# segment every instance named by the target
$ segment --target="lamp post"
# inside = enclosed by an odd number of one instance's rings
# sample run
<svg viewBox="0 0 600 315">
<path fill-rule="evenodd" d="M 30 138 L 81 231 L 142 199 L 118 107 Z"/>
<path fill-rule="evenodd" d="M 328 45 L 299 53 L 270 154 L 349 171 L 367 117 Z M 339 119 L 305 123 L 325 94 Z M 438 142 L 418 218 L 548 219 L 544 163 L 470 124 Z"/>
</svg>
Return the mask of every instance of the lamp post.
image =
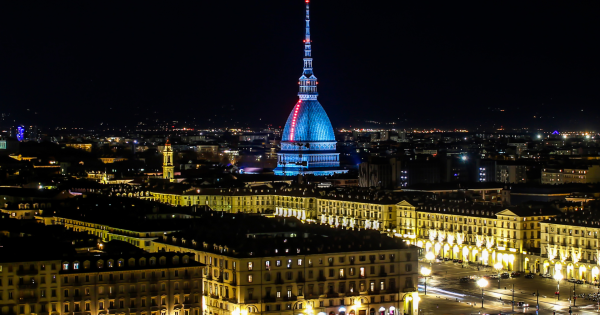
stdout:
<svg viewBox="0 0 600 315">
<path fill-rule="evenodd" d="M 560 280 L 564 279 L 563 278 L 562 272 L 561 274 L 560 271 L 557 273 L 555 273 L 554 278 L 556 281 L 557 279 L 557 302 L 559 299 L 560 294 L 559 292 L 559 288 Z"/>
<path fill-rule="evenodd" d="M 498 276 L 498 289 L 500 289 L 500 271 L 501 271 L 503 266 L 502 265 L 499 261 L 498 263 L 494 264 L 494 268 L 497 272 Z"/>
<path fill-rule="evenodd" d="M 485 288 L 488 284 L 488 282 L 485 278 L 481 278 L 477 281 L 477 285 L 481 288 L 482 293 L 481 298 L 482 303 L 482 307 L 483 309 L 484 299 L 484 286 Z"/>
<path fill-rule="evenodd" d="M 427 278 L 431 273 L 431 269 L 424 267 L 421 268 L 421 273 L 425 280 L 424 293 L 424 295 L 426 295 L 427 289 Z"/>
</svg>

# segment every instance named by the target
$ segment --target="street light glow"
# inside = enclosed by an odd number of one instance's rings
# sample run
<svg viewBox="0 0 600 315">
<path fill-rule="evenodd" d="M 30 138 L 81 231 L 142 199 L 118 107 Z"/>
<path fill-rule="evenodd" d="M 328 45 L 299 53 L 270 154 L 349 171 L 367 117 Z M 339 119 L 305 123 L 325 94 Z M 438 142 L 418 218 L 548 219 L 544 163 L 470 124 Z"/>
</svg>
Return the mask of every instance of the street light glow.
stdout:
<svg viewBox="0 0 600 315">
<path fill-rule="evenodd" d="M 427 253 L 425 258 L 428 260 L 433 260 L 435 257 L 433 253 L 434 252 L 429 252 Z"/>
<path fill-rule="evenodd" d="M 560 281 L 564 278 L 563 277 L 562 273 L 555 273 L 554 278 L 555 280 Z"/>
<path fill-rule="evenodd" d="M 421 269 L 421 274 L 426 277 L 430 275 L 431 274 L 431 270 L 429 268 L 423 267 Z"/>
<path fill-rule="evenodd" d="M 488 281 L 484 278 L 480 278 L 477 282 L 477 285 L 481 288 L 483 288 L 487 286 L 488 285 Z"/>
</svg>

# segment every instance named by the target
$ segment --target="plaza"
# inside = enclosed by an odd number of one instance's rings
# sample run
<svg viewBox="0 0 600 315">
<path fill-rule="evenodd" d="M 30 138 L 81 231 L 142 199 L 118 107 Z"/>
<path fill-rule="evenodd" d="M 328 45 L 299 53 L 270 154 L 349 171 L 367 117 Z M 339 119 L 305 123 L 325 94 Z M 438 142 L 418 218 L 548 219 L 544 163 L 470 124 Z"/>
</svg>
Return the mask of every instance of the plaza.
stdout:
<svg viewBox="0 0 600 315">
<path fill-rule="evenodd" d="M 498 279 L 487 279 L 488 283 L 484 290 L 484 308 L 481 307 L 482 299 L 481 290 L 475 282 L 460 283 L 460 278 L 467 277 L 478 279 L 485 275 L 495 275 L 498 271 L 488 268 L 466 267 L 449 261 L 447 262 L 435 262 L 431 265 L 432 275 L 427 280 L 427 294 L 425 295 L 425 281 L 423 277 L 419 278 L 420 314 L 480 314 L 504 314 L 513 312 L 511 304 L 513 297 L 512 289 L 514 284 L 514 301 L 527 303 L 530 307 L 519 307 L 515 304 L 514 313 L 535 313 L 538 300 L 534 293 L 539 292 L 539 314 L 568 314 L 570 306 L 573 314 L 597 314 L 598 306 L 597 302 L 581 298 L 574 301 L 572 295 L 574 289 L 577 295 L 598 293 L 598 287 L 587 284 L 575 284 L 564 280 L 560 281 L 560 295 L 558 301 L 555 293 L 557 289 L 557 280 L 550 278 L 543 278 L 537 275 L 532 279 L 525 278 L 523 273 L 520 277 L 505 279 L 500 279 L 500 289 L 498 289 Z M 429 262 L 421 262 L 420 267 L 430 268 Z"/>
</svg>

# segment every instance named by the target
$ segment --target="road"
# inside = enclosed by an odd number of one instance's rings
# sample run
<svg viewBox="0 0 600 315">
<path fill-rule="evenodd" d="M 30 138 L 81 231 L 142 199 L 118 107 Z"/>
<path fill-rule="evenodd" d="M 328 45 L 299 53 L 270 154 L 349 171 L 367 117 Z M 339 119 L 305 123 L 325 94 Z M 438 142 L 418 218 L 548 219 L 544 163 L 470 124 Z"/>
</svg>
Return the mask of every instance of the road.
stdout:
<svg viewBox="0 0 600 315">
<path fill-rule="evenodd" d="M 474 283 L 460 283 L 459 278 L 469 276 L 480 276 L 493 274 L 497 271 L 472 269 L 468 267 L 463 269 L 461 265 L 450 262 L 433 263 L 433 276 L 427 280 L 427 296 L 424 295 L 423 278 L 419 280 L 419 288 L 421 292 L 421 314 L 472 314 L 503 313 L 511 313 L 512 287 L 515 287 L 514 302 L 522 301 L 529 304 L 528 308 L 515 307 L 514 311 L 536 314 L 537 297 L 532 293 L 539 291 L 539 314 L 569 314 L 569 306 L 574 314 L 597 314 L 598 303 L 580 298 L 574 301 L 570 298 L 574 288 L 577 294 L 583 293 L 587 294 L 597 292 L 599 288 L 589 285 L 575 285 L 564 280 L 560 284 L 560 297 L 558 302 L 554 293 L 557 288 L 557 282 L 553 279 L 547 279 L 536 276 L 532 279 L 528 279 L 523 276 L 513 279 L 501 279 L 499 290 L 497 280 L 489 280 L 489 284 L 484 290 L 484 310 L 481 309 L 481 289 Z M 421 263 L 420 265 L 429 267 L 429 263 Z M 504 303 L 500 302 L 500 298 Z"/>
</svg>

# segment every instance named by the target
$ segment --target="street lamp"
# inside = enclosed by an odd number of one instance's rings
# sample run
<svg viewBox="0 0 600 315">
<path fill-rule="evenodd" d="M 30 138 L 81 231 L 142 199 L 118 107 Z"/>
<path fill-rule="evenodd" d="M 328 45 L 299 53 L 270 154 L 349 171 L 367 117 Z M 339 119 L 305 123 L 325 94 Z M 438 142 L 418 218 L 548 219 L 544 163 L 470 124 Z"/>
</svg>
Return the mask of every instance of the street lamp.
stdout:
<svg viewBox="0 0 600 315">
<path fill-rule="evenodd" d="M 477 285 L 481 288 L 482 292 L 481 299 L 482 297 L 482 307 L 483 309 L 484 297 L 484 286 L 485 288 L 488 284 L 488 282 L 485 278 L 481 278 L 477 281 Z"/>
<path fill-rule="evenodd" d="M 561 272 L 559 271 L 560 272 L 556 273 L 555 272 L 554 279 L 557 280 L 557 302 L 559 299 L 560 294 L 559 292 L 560 288 L 559 290 L 560 279 L 561 281 L 563 278 L 563 276 Z"/>
<path fill-rule="evenodd" d="M 424 293 L 424 295 L 426 295 L 427 285 L 427 277 L 429 277 L 431 273 L 431 269 L 424 267 L 421 268 L 421 273 L 423 276 L 425 280 Z"/>
<path fill-rule="evenodd" d="M 435 254 L 431 251 L 427 253 L 425 257 L 429 262 L 430 264 L 430 268 L 432 264 L 432 262 L 435 258 Z"/>
<path fill-rule="evenodd" d="M 498 276 L 498 289 L 500 289 L 500 271 L 501 271 L 503 266 L 502 265 L 499 261 L 498 263 L 494 264 L 494 268 L 497 272 Z"/>
</svg>

